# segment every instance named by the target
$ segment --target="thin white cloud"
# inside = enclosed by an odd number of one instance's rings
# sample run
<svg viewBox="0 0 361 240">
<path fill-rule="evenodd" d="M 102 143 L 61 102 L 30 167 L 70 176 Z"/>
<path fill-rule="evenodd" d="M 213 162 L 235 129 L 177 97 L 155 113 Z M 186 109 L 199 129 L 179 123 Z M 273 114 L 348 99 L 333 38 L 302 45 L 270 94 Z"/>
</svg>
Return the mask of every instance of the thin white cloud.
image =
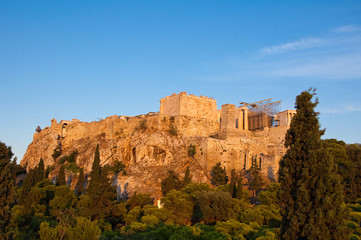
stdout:
<svg viewBox="0 0 361 240">
<path fill-rule="evenodd" d="M 336 33 L 348 33 L 357 32 L 361 31 L 361 27 L 353 25 L 344 25 L 346 26 L 342 26 L 334 29 L 332 31 Z"/>
<path fill-rule="evenodd" d="M 359 107 L 348 106 L 346 109 L 347 112 L 361 112 L 361 108 Z"/>
<path fill-rule="evenodd" d="M 298 41 L 291 42 L 278 45 L 269 47 L 265 47 L 261 49 L 261 52 L 265 54 L 273 54 L 280 53 L 288 51 L 304 49 L 311 48 L 319 45 L 322 41 L 322 39 L 318 38 L 304 38 L 306 39 L 301 39 Z"/>
<path fill-rule="evenodd" d="M 348 54 L 332 55 L 317 57 L 303 59 L 302 61 L 293 62 L 291 61 L 282 61 L 273 65 L 271 70 L 264 72 L 264 75 L 268 76 L 281 77 L 309 77 L 321 79 L 337 79 L 341 80 L 354 79 L 361 78 L 361 53 L 356 53 L 352 54 Z"/>
<path fill-rule="evenodd" d="M 349 32 L 358 30 L 357 25 L 348 25 L 337 28 L 326 34 L 313 37 L 300 39 L 292 42 L 262 48 L 257 51 L 258 54 L 250 55 L 247 59 L 243 57 L 226 61 L 224 60 L 213 63 L 209 67 L 208 71 L 202 76 L 195 77 L 194 80 L 203 81 L 225 82 L 226 81 L 240 81 L 244 79 L 263 80 L 267 79 L 272 80 L 278 79 L 329 80 L 339 81 L 361 79 L 361 31 L 354 34 L 339 34 L 334 31 Z"/>
<path fill-rule="evenodd" d="M 350 113 L 361 112 L 361 107 L 349 106 L 344 107 L 335 109 L 326 109 L 320 110 L 321 113 L 326 114 L 341 114 Z"/>
<path fill-rule="evenodd" d="M 319 110 L 320 113 L 325 114 L 338 114 L 342 113 L 342 109 L 324 109 L 322 110 L 323 109 Z"/>
<path fill-rule="evenodd" d="M 353 32 L 360 31 L 354 35 L 337 35 L 333 34 L 319 38 L 311 38 L 303 39 L 291 43 L 278 45 L 278 46 L 263 48 L 263 52 L 268 54 L 277 53 L 283 53 L 274 55 L 273 60 L 268 59 L 267 67 L 260 71 L 264 76 L 274 77 L 299 78 L 299 77 L 306 78 L 320 79 L 339 80 L 357 79 L 361 78 L 361 28 L 354 25 L 346 25 L 333 30 L 333 32 L 341 33 L 342 32 Z M 312 48 L 313 47 L 312 51 L 303 51 L 293 52 L 288 50 Z"/>
</svg>

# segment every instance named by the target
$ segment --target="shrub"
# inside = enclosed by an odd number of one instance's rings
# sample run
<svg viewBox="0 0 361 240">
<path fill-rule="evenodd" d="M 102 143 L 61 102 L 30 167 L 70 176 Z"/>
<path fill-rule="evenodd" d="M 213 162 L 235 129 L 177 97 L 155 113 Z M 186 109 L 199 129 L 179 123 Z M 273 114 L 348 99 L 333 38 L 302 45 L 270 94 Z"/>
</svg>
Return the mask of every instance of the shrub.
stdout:
<svg viewBox="0 0 361 240">
<path fill-rule="evenodd" d="M 125 170 L 125 166 L 121 161 L 117 159 L 114 163 L 109 166 L 109 170 L 115 173 L 118 173 Z"/>
<path fill-rule="evenodd" d="M 214 166 L 213 166 L 210 173 L 211 177 L 211 181 L 212 185 L 217 186 L 218 186 L 222 185 L 227 184 L 228 180 L 228 176 L 226 174 L 226 170 L 224 166 L 222 169 L 220 161 Z"/>
<path fill-rule="evenodd" d="M 68 170 L 74 173 L 76 173 L 80 172 L 80 168 L 73 162 L 70 163 L 65 166 L 66 170 Z"/>
<path fill-rule="evenodd" d="M 170 134 L 174 136 L 177 136 L 178 134 L 175 126 L 171 124 L 169 126 L 169 132 L 168 130 L 169 134 Z"/>
<path fill-rule="evenodd" d="M 78 151 L 77 150 L 73 151 L 70 155 L 66 155 L 60 158 L 58 162 L 60 163 L 58 164 L 62 164 L 66 162 L 71 163 L 75 163 L 76 158 L 78 154 Z"/>
<path fill-rule="evenodd" d="M 49 166 L 49 172 L 51 172 L 55 169 L 55 165 L 53 164 Z"/>
<path fill-rule="evenodd" d="M 173 170 L 169 170 L 169 173 L 167 177 L 161 181 L 161 189 L 163 194 L 165 194 L 174 189 L 179 190 L 182 188 L 182 182 L 179 178 L 175 171 Z"/>
<path fill-rule="evenodd" d="M 144 130 L 148 129 L 147 128 L 146 123 L 146 119 L 145 119 L 141 121 L 139 125 L 139 129 Z"/>
<path fill-rule="evenodd" d="M 60 155 L 61 155 L 62 151 L 60 147 L 56 147 L 58 148 L 55 148 L 53 153 L 52 156 L 55 161 Z"/>
<path fill-rule="evenodd" d="M 195 153 L 196 155 L 196 150 L 195 145 L 190 144 L 188 148 L 188 156 L 193 157 L 194 157 Z"/>
</svg>

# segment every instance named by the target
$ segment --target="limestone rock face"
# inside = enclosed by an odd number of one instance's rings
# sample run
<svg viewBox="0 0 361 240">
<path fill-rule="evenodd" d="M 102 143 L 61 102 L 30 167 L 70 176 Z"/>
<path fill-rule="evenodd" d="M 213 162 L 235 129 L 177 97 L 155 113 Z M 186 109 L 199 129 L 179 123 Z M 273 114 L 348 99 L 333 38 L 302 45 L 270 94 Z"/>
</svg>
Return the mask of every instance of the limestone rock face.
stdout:
<svg viewBox="0 0 361 240">
<path fill-rule="evenodd" d="M 78 151 L 76 162 L 78 166 L 84 169 L 85 175 L 90 173 L 97 144 L 99 144 L 101 166 L 110 165 L 116 161 L 121 161 L 125 166 L 126 173 L 120 173 L 117 178 L 119 187 L 123 190 L 126 184 L 129 193 L 136 191 L 144 193 L 150 193 L 154 197 L 160 196 L 160 181 L 167 176 L 168 170 L 174 170 L 182 177 L 187 166 L 190 167 L 193 182 L 209 182 L 209 171 L 217 162 L 221 162 L 230 173 L 233 168 L 237 171 L 249 169 L 255 161 L 261 166 L 262 172 L 266 177 L 275 178 L 278 168 L 278 162 L 285 152 L 284 145 L 284 138 L 287 128 L 283 127 L 271 128 L 256 132 L 245 131 L 241 130 L 223 137 L 219 133 L 220 123 L 211 119 L 201 119 L 190 116 L 170 116 L 159 113 L 140 116 L 136 117 L 112 116 L 100 121 L 88 123 L 77 120 L 57 122 L 54 118 L 50 126 L 35 134 L 21 162 L 29 168 L 34 168 L 42 158 L 46 166 L 54 166 L 51 176 L 56 176 L 60 158 L 73 152 Z M 188 148 L 190 144 L 197 146 L 194 158 L 188 157 Z M 55 149 L 61 149 L 61 156 L 55 160 L 52 156 Z M 67 171 L 67 176 L 72 175 L 75 182 L 78 174 Z M 171 131 L 172 126 L 176 129 L 175 133 Z"/>
</svg>

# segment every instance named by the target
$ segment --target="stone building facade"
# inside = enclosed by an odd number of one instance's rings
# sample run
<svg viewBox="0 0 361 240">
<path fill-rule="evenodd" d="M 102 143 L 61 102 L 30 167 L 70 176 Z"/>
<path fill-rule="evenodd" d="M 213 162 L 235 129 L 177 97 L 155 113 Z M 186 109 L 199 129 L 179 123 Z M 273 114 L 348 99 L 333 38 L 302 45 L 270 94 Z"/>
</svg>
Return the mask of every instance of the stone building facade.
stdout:
<svg viewBox="0 0 361 240">
<path fill-rule="evenodd" d="M 276 178 L 279 161 L 285 153 L 284 142 L 284 138 L 293 116 L 296 114 L 296 110 L 286 110 L 271 116 L 263 112 L 254 112 L 246 106 L 241 106 L 237 107 L 233 104 L 224 104 L 218 110 L 216 100 L 211 98 L 189 95 L 185 92 L 181 92 L 164 98 L 160 100 L 160 108 L 159 117 L 161 120 L 165 116 L 170 116 L 175 119 L 175 124 L 180 134 L 190 137 L 196 142 L 199 149 L 198 153 L 196 157 L 207 171 L 218 162 L 220 162 L 229 169 L 234 169 L 240 171 L 249 169 L 256 163 L 261 169 L 262 173 L 270 178 Z M 194 128 L 194 122 L 201 123 Z M 197 132 L 191 130 L 197 128 Z"/>
<path fill-rule="evenodd" d="M 188 95 L 185 91 L 175 95 L 175 93 L 160 100 L 160 107 L 159 116 L 166 115 L 174 117 L 185 116 L 211 121 L 218 122 L 220 127 L 220 131 L 226 134 L 235 130 L 244 130 L 248 131 L 263 130 L 266 128 L 281 126 L 279 127 L 289 126 L 293 116 L 296 114 L 296 110 L 287 110 L 280 112 L 273 116 L 270 116 L 265 113 L 256 113 L 244 106 L 237 107 L 233 104 L 226 104 L 222 105 L 221 109 L 217 109 L 217 101 L 212 98 L 202 96 L 198 97 L 192 94 Z"/>
</svg>

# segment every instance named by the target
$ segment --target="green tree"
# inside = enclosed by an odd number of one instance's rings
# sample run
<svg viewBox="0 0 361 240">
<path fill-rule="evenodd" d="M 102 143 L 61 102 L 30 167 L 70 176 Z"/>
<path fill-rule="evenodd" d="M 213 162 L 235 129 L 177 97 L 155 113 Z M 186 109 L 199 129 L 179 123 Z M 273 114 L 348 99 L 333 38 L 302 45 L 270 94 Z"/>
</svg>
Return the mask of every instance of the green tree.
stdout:
<svg viewBox="0 0 361 240">
<path fill-rule="evenodd" d="M 199 191 L 196 196 L 196 205 L 194 209 L 194 213 L 193 217 L 199 218 L 197 220 L 203 220 L 205 224 L 214 223 L 220 221 L 224 221 L 233 218 L 237 218 L 240 211 L 239 207 L 241 206 L 240 200 L 234 199 L 230 196 L 229 192 L 219 191 Z"/>
<path fill-rule="evenodd" d="M 217 186 L 227 184 L 228 180 L 228 176 L 226 174 L 226 170 L 224 166 L 222 169 L 220 161 L 214 166 L 213 166 L 210 173 L 211 175 L 211 181 L 212 185 Z"/>
<path fill-rule="evenodd" d="M 101 230 L 98 225 L 96 221 L 91 221 L 88 219 L 84 217 L 77 217 L 75 226 L 67 229 L 66 233 L 67 237 L 67 239 L 72 240 L 95 240 L 99 239 L 101 234 Z"/>
<path fill-rule="evenodd" d="M 171 190 L 166 196 L 161 199 L 161 200 L 164 205 L 164 209 L 168 210 L 168 214 L 166 222 L 169 223 L 174 223 L 182 225 L 189 224 L 191 220 L 193 208 L 193 203 L 189 194 L 186 194 L 176 190 Z"/>
<path fill-rule="evenodd" d="M 88 193 L 91 195 L 92 194 L 96 194 L 99 188 L 99 183 L 101 172 L 100 161 L 99 144 L 98 144 L 95 151 L 94 159 L 90 176 L 90 181 L 88 189 Z"/>
<path fill-rule="evenodd" d="M 252 167 L 251 167 L 250 171 L 249 190 L 251 190 L 253 194 L 253 197 L 255 197 L 264 185 L 265 184 L 262 177 L 261 173 L 261 169 L 258 166 L 257 162 L 256 161 Z"/>
<path fill-rule="evenodd" d="M 45 172 L 44 162 L 42 158 L 41 158 L 36 169 L 36 182 L 39 182 L 43 180 L 44 178 L 44 170 Z"/>
<path fill-rule="evenodd" d="M 61 232 L 60 225 L 58 225 L 54 228 L 50 227 L 49 223 L 45 221 L 40 224 L 39 236 L 41 240 L 46 240 L 61 239 L 60 232 Z"/>
<path fill-rule="evenodd" d="M 92 220 L 105 218 L 109 216 L 113 209 L 115 203 L 116 197 L 116 195 L 115 188 L 111 186 L 111 183 L 107 177 L 108 173 L 105 168 L 101 171 L 101 175 L 99 181 L 95 186 L 97 186 L 97 188 L 95 188 L 91 191 L 89 193 L 90 200 L 90 204 L 89 208 L 92 213 L 91 215 L 92 219 Z"/>
<path fill-rule="evenodd" d="M 268 185 L 266 190 L 259 193 L 258 197 L 262 205 L 270 205 L 272 204 L 278 206 L 279 204 L 277 196 L 278 190 L 279 192 L 280 184 L 278 183 L 272 183 Z"/>
<path fill-rule="evenodd" d="M 149 204 L 151 204 L 153 203 L 153 199 L 150 196 L 152 195 L 148 194 L 139 194 L 136 192 L 135 191 L 133 195 L 127 202 L 127 208 L 130 210 L 136 207 L 136 206 L 140 206 L 142 209 L 145 205 Z"/>
<path fill-rule="evenodd" d="M 7 228 L 10 223 L 10 207 L 14 200 L 14 184 L 12 176 L 11 161 L 13 154 L 11 150 L 11 147 L 7 147 L 3 142 L 0 142 L 0 238 L 8 239 L 9 235 L 7 233 Z"/>
<path fill-rule="evenodd" d="M 64 185 L 66 184 L 65 175 L 65 169 L 64 165 L 61 165 L 61 168 L 60 168 L 58 176 L 56 185 L 59 186 Z"/>
<path fill-rule="evenodd" d="M 161 189 L 163 194 L 165 194 L 169 192 L 174 189 L 176 190 L 180 190 L 181 189 L 183 185 L 182 182 L 177 175 L 174 170 L 169 170 L 169 173 L 167 177 L 161 181 Z"/>
<path fill-rule="evenodd" d="M 361 150 L 357 145 L 346 145 L 343 141 L 339 141 L 335 139 L 327 139 L 323 141 L 325 145 L 333 156 L 338 167 L 338 173 L 340 177 L 344 192 L 344 198 L 345 202 L 352 202 L 356 201 L 356 199 L 361 197 Z"/>
<path fill-rule="evenodd" d="M 12 172 L 13 179 L 15 183 L 16 182 L 16 178 L 17 176 L 22 174 L 26 174 L 26 169 L 22 166 L 18 164 L 17 163 L 17 159 L 16 157 L 12 160 L 11 164 Z"/>
<path fill-rule="evenodd" d="M 22 186 L 22 187 L 19 198 L 19 203 L 22 204 L 25 202 L 29 192 L 30 192 L 31 188 L 37 184 L 37 183 L 42 181 L 44 178 L 44 163 L 42 159 L 38 162 L 40 163 L 33 169 L 29 169 L 27 172 L 26 177 Z"/>
<path fill-rule="evenodd" d="M 99 144 L 96 147 L 92 169 L 91 176 L 90 174 L 92 180 L 98 181 L 100 179 L 101 171 L 100 163 L 100 159 Z"/>
<path fill-rule="evenodd" d="M 82 167 L 80 170 L 80 172 L 78 178 L 77 184 L 76 187 L 76 192 L 79 197 L 82 193 L 83 195 L 84 187 L 84 172 Z"/>
<path fill-rule="evenodd" d="M 182 182 L 183 187 L 184 187 L 190 183 L 191 183 L 191 179 L 192 177 L 190 175 L 190 170 L 189 166 L 188 166 L 185 172 L 185 175 Z"/>
<path fill-rule="evenodd" d="M 65 225 L 59 224 L 54 227 L 50 227 L 49 223 L 45 221 L 41 223 L 40 227 L 39 234 L 41 240 L 65 239 L 74 240 L 96 240 L 100 238 L 101 230 L 96 222 L 91 221 L 86 218 L 82 217 L 77 217 L 73 228 L 71 225 Z"/>
<path fill-rule="evenodd" d="M 22 186 L 22 187 L 19 198 L 19 204 L 23 204 L 25 202 L 28 195 L 31 189 L 35 184 L 36 182 L 35 174 L 36 175 L 34 169 L 29 169 L 26 175 L 26 177 Z"/>
<path fill-rule="evenodd" d="M 361 149 L 360 145 L 354 144 L 350 144 L 352 145 L 346 145 L 346 150 L 351 162 L 352 162 L 352 167 L 349 171 L 350 184 L 348 193 L 347 191 L 346 193 L 351 196 L 347 199 L 350 201 L 356 201 L 356 199 L 361 198 Z"/>
<path fill-rule="evenodd" d="M 62 185 L 61 186 L 57 186 L 54 193 L 54 197 L 49 203 L 50 210 L 51 214 L 55 217 L 59 217 L 59 215 L 61 215 L 72 209 L 76 202 L 76 198 L 73 191 L 68 187 L 70 186 Z"/>
<path fill-rule="evenodd" d="M 232 169 L 231 174 L 231 178 L 229 186 L 229 191 L 230 195 L 234 198 L 236 198 L 237 189 L 236 182 L 236 176 L 235 169 Z"/>
<path fill-rule="evenodd" d="M 188 156 L 190 157 L 194 157 L 195 153 L 196 155 L 196 150 L 195 145 L 190 144 L 188 148 Z"/>
<path fill-rule="evenodd" d="M 44 179 L 49 178 L 50 171 L 50 167 L 48 165 L 44 173 Z"/>
<path fill-rule="evenodd" d="M 279 175 L 279 181 L 281 185 L 279 196 L 282 218 L 280 239 L 348 239 L 347 218 L 341 185 L 336 166 L 333 161 L 332 156 L 325 147 L 321 139 L 324 130 L 320 130 L 318 118 L 318 113 L 313 109 L 318 105 L 318 100 L 312 101 L 314 94 L 310 92 L 312 90 L 302 92 L 296 99 L 296 108 L 297 112 L 286 135 L 285 145 L 288 149 L 284 157 L 280 162 Z"/>
<path fill-rule="evenodd" d="M 248 191 L 244 191 L 243 188 L 243 176 L 241 172 L 237 180 L 236 197 L 238 199 L 242 200 L 249 201 L 249 193 Z"/>
</svg>

